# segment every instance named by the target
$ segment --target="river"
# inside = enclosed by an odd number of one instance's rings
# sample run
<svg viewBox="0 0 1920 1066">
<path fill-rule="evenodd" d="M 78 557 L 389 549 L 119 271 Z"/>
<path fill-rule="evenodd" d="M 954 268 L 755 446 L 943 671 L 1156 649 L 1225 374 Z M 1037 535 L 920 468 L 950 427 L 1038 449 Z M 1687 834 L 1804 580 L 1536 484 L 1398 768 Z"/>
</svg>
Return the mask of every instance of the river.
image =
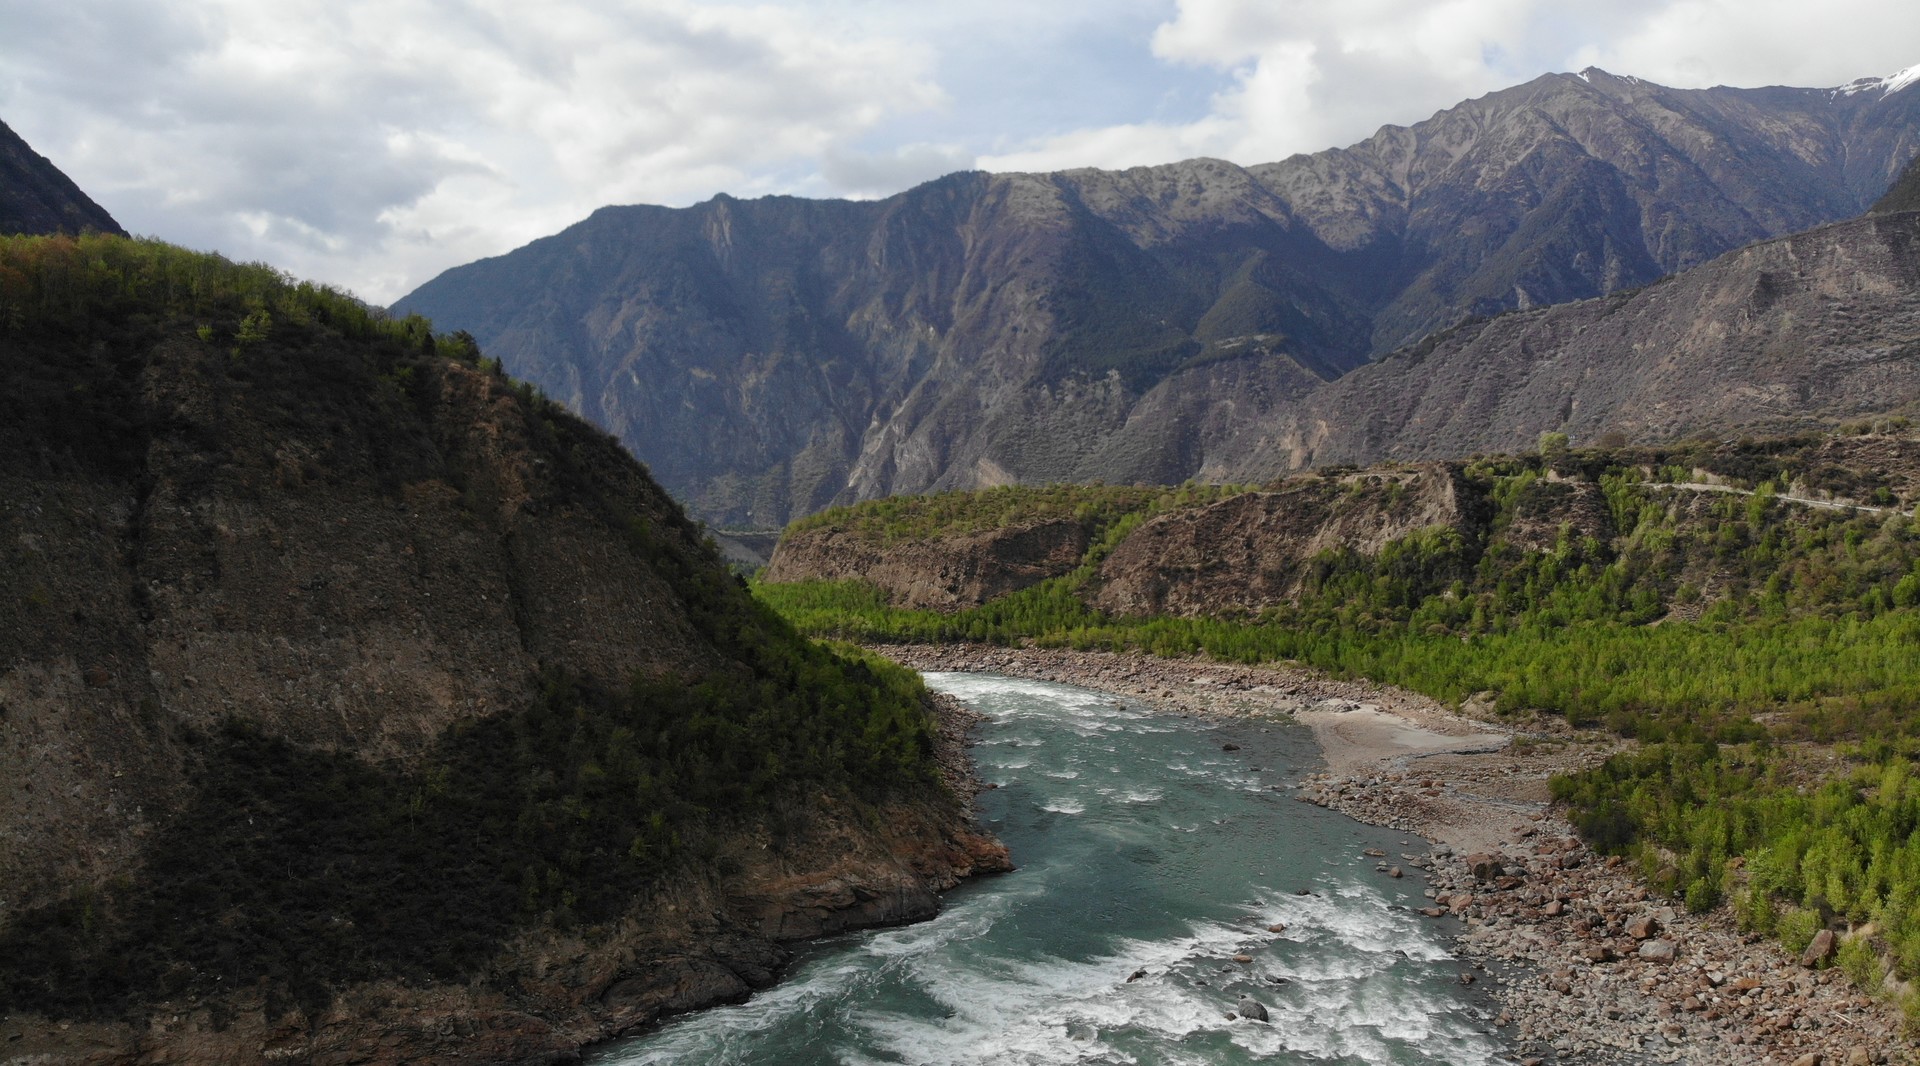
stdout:
<svg viewBox="0 0 1920 1066">
<path fill-rule="evenodd" d="M 930 673 L 927 682 L 986 714 L 974 752 L 982 777 L 1000 787 L 982 796 L 983 818 L 1010 848 L 1018 870 L 950 892 L 942 915 L 914 926 L 837 937 L 806 948 L 779 984 L 746 1003 L 685 1016 L 643 1036 L 595 1050 L 594 1066 L 682 1063 L 754 1066 L 1197 1064 L 1493 1064 L 1505 1046 L 1492 1032 L 1487 984 L 1465 985 L 1438 923 L 1411 912 L 1426 902 L 1417 870 L 1396 881 L 1377 871 L 1369 847 L 1399 863 L 1424 842 L 1293 800 L 1284 787 L 1317 764 L 1308 731 L 1289 722 L 1203 719 L 1156 714 L 1088 689 L 980 674 Z M 1227 1019 L 1243 995 L 1264 1004 L 1270 1023 Z"/>
</svg>

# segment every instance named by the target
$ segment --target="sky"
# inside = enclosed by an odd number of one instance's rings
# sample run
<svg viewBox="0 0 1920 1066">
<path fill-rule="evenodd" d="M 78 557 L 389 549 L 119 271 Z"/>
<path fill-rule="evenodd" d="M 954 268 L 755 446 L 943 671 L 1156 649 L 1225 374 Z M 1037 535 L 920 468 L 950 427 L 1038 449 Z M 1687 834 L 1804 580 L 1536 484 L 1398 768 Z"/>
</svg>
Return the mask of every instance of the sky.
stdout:
<svg viewBox="0 0 1920 1066">
<path fill-rule="evenodd" d="M 274 266 L 386 304 L 446 269 L 555 233 L 606 204 L 692 205 L 716 194 L 878 198 L 952 171 L 1128 167 L 1209 155 L 1248 165 L 1357 142 L 1384 124 L 1409 125 L 1455 103 L 1547 73 L 1597 67 L 1673 86 L 1833 86 L 1920 65 L 1920 5 L 1908 0 L 1204 0 L 766 0 L 0 0 L 0 117 L 133 232 Z"/>
</svg>

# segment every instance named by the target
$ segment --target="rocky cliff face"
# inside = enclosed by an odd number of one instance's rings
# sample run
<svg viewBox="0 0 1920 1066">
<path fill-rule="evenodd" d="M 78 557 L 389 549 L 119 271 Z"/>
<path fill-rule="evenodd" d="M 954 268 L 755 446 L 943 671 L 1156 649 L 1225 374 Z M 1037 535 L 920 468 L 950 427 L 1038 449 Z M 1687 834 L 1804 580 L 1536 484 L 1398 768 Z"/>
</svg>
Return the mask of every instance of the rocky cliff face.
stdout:
<svg viewBox="0 0 1920 1066">
<path fill-rule="evenodd" d="M 725 525 L 771 527 L 834 502 L 941 489 L 1055 481 L 1168 482 L 1225 471 L 1304 397 L 1372 358 L 1472 315 L 1559 303 L 1633 288 L 1756 241 L 1860 214 L 1920 149 L 1920 90 L 1871 82 L 1840 89 L 1677 90 L 1592 71 L 1543 77 L 1341 149 L 1249 168 L 1209 159 L 1115 173 L 957 174 L 876 203 L 717 199 L 691 208 L 610 207 L 551 239 L 446 273 L 399 302 L 450 329 L 468 329 L 519 373 L 616 434 L 696 513 Z"/>
<path fill-rule="evenodd" d="M 1317 556 L 1346 551 L 1374 557 L 1390 542 L 1423 532 L 1450 531 L 1467 541 L 1478 537 L 1486 518 L 1475 495 L 1464 490 L 1458 469 L 1438 464 L 1298 479 L 1199 508 L 1178 510 L 1150 520 L 1120 543 L 1102 563 L 1087 602 L 1101 610 L 1120 615 L 1254 615 L 1264 608 L 1294 601 Z"/>
<path fill-rule="evenodd" d="M 1222 457 L 1219 476 L 1252 480 L 1319 464 L 1450 457 L 1530 448 L 1544 431 L 1562 431 L 1587 444 L 1616 433 L 1629 440 L 1671 440 L 1701 432 L 1771 432 L 1827 424 L 1912 403 L 1920 390 L 1920 213 L 1871 216 L 1742 249 L 1700 267 L 1627 294 L 1470 322 L 1331 383 L 1297 406 L 1242 434 L 1241 453 Z"/>
<path fill-rule="evenodd" d="M 51 162 L 37 153 L 9 127 L 0 122 L 0 234 L 77 234 L 88 231 L 126 235 L 120 225 Z"/>
<path fill-rule="evenodd" d="M 863 665 L 824 657 L 753 605 L 681 510 L 614 441 L 463 355 L 448 359 L 415 324 L 380 326 L 343 297 L 317 300 L 262 273 L 175 251 L 97 239 L 5 244 L 0 264 L 38 287 L 1 295 L 0 382 L 0 999 L 0 1062 L 529 1061 L 767 984 L 792 938 L 930 915 L 938 892 L 971 872 L 1006 868 L 1005 851 L 971 827 L 959 725 L 938 734 L 913 698 Z M 136 297 L 179 268 L 233 298 L 183 313 Z M 884 735 L 858 773 L 794 753 Z M 112 280 L 72 290 L 61 256 L 99 258 Z M 793 728 L 785 770 L 769 776 L 765 755 Z M 78 309 L 70 320 L 35 317 L 54 304 Z M 865 720 L 835 722 L 823 698 Z"/>
<path fill-rule="evenodd" d="M 881 588 L 894 606 L 940 610 L 974 607 L 1008 593 L 1069 572 L 1079 564 L 1091 541 L 1088 524 L 1066 518 L 977 532 L 945 534 L 922 540 L 880 543 L 858 533 L 831 528 L 801 531 L 782 539 L 762 578 L 769 582 L 861 579 Z"/>
</svg>

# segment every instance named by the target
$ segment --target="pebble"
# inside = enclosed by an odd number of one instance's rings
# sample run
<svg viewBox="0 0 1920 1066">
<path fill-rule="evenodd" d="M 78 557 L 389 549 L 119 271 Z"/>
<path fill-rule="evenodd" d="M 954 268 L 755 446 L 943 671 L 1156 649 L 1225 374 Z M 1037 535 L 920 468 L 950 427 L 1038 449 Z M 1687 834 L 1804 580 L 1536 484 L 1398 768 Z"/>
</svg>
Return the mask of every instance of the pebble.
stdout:
<svg viewBox="0 0 1920 1066">
<path fill-rule="evenodd" d="M 1421 861 L 1404 860 L 1429 878 L 1421 915 L 1464 919 L 1453 936 L 1459 958 L 1476 966 L 1499 964 L 1486 978 L 1499 1009 L 1491 1024 L 1509 1045 L 1504 1061 L 1541 1066 L 1549 1062 L 1603 1066 L 1679 1061 L 1694 1066 L 1863 1066 L 1916 1061 L 1914 1042 L 1901 1033 L 1896 1013 L 1859 995 L 1828 968 L 1810 972 L 1777 944 L 1738 933 L 1724 909 L 1697 917 L 1650 893 L 1621 858 L 1591 854 L 1556 811 L 1540 811 L 1512 829 L 1499 854 L 1460 855 L 1437 843 Z M 1297 707 L 1328 701 L 1329 710 L 1383 700 L 1378 686 L 1226 664 L 1057 650 L 941 647 L 888 649 L 888 653 L 918 668 L 986 671 L 1069 683 L 1133 696 L 1159 709 L 1211 717 L 1272 713 L 1285 700 Z M 1458 764 L 1439 774 L 1384 767 L 1349 779 L 1322 772 L 1300 782 L 1296 797 L 1375 825 L 1427 836 L 1432 806 L 1476 786 L 1498 784 L 1511 770 Z M 1594 752 L 1574 752 L 1545 770 L 1572 770 L 1594 761 Z M 1182 695 L 1202 676 L 1208 681 L 1205 700 Z M 1235 704 L 1220 694 L 1257 692 L 1261 699 Z M 1462 969 L 1461 983 L 1479 981 L 1474 971 Z"/>
</svg>

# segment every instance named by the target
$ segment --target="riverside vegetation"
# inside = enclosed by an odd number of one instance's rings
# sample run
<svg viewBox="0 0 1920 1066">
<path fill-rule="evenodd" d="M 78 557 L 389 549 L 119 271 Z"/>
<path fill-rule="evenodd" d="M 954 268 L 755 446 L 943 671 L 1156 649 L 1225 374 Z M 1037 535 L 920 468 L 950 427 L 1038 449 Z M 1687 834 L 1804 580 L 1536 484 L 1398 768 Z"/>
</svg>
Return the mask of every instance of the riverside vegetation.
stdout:
<svg viewBox="0 0 1920 1066">
<path fill-rule="evenodd" d="M 1696 911 L 1731 905 L 1742 925 L 1802 951 L 1824 927 L 1842 931 L 1836 962 L 1863 988 L 1902 998 L 1909 1017 L 1920 1021 L 1920 995 L 1904 991 L 1920 970 L 1920 719 L 1920 538 L 1905 421 L 1894 419 L 1852 426 L 1839 436 L 1572 451 L 1550 434 L 1539 456 L 1482 458 L 1457 466 L 1460 518 L 1401 535 L 1370 554 L 1339 546 L 1310 556 L 1294 597 L 1261 609 L 1119 615 L 1091 607 L 1116 547 L 1158 516 L 1192 512 L 1245 489 L 1008 489 L 866 504 L 809 519 L 808 524 L 912 537 L 948 524 L 1018 523 L 1068 506 L 1093 529 L 1092 545 L 1076 570 L 980 605 L 947 613 L 890 607 L 885 591 L 858 581 L 761 583 L 756 593 L 807 632 L 869 642 L 971 641 L 1205 656 L 1232 662 L 1288 661 L 1413 689 L 1456 704 L 1475 699 L 1503 714 L 1547 713 L 1639 740 L 1635 750 L 1554 782 L 1554 794 L 1596 849 L 1633 858 L 1652 886 Z M 1347 470 L 1317 475 L 1359 494 L 1383 479 Z M 1782 499 L 1788 492 L 1861 501 L 1825 507 Z"/>
<path fill-rule="evenodd" d="M 255 417 L 272 428 L 266 451 L 329 441 L 314 453 L 361 459 L 377 483 L 371 504 L 354 494 L 354 464 L 298 467 L 284 477 L 343 506 L 428 511 L 402 494 L 431 479 L 451 479 L 452 528 L 483 532 L 502 510 L 488 485 L 448 458 L 441 382 L 455 376 L 528 440 L 541 481 L 511 507 L 510 550 L 562 516 L 637 560 L 664 591 L 641 608 L 660 638 L 644 651 L 680 664 L 618 681 L 545 655 L 535 676 L 501 689 L 524 697 L 492 714 L 460 718 L 405 755 L 380 755 L 350 733 L 312 744 L 289 738 L 328 718 L 322 675 L 295 720 L 255 719 L 208 696 L 169 707 L 170 689 L 140 697 L 132 729 L 144 740 L 126 788 L 177 758 L 178 774 L 145 797 L 157 817 L 138 861 L 30 907 L 34 883 L 9 884 L 0 932 L 0 1014 L 29 1010 L 49 1018 L 139 1021 L 155 1002 L 210 1004 L 215 1030 L 232 1019 L 232 996 L 264 995 L 269 1022 L 298 1007 L 312 1025 L 349 982 L 492 982 L 511 996 L 515 979 L 491 970 L 510 938 L 527 931 L 586 928 L 620 919 L 671 876 L 726 866 L 720 845 L 732 834 L 763 831 L 774 847 L 817 817 L 821 796 L 852 820 L 881 818 L 881 802 L 936 793 L 927 695 L 916 675 L 856 650 L 808 641 L 727 573 L 697 529 L 606 436 L 497 370 L 464 335 L 436 335 L 423 318 L 392 319 L 328 288 L 152 241 L 87 236 L 0 238 L 0 472 L 28 487 L 132 479 L 150 496 L 181 477 L 216 486 L 259 442 L 237 438 Z M 109 654 L 111 603 L 67 603 L 30 553 L 17 555 L 5 579 L 0 676 L 36 669 L 41 631 L 72 624 L 79 636 L 47 655 Z M 174 382 L 176 356 L 206 367 L 228 415 L 185 427 L 150 399 Z M 542 646 L 543 593 L 524 570 L 509 574 L 521 632 L 502 647 Z M 192 577 L 226 597 L 222 611 L 278 609 L 241 601 L 231 555 Z M 8 745 L 27 757 L 32 715 L 0 698 Z M 245 507 L 295 490 L 254 481 L 235 491 Z M 136 512 L 127 557 L 156 556 Z M 61 784 L 50 767 L 20 775 L 7 787 Z M 162 441 L 205 462 L 161 468 Z M 62 534 L 52 525 L 22 533 L 22 545 L 44 545 Z M 141 600 L 146 628 L 172 601 Z M 460 628 L 451 615 L 423 614 L 416 625 Z M 83 721 L 89 708 L 62 705 L 60 722 Z M 79 690 L 119 683 L 103 668 Z M 457 599 L 459 587 L 439 584 L 424 594 Z"/>
</svg>

